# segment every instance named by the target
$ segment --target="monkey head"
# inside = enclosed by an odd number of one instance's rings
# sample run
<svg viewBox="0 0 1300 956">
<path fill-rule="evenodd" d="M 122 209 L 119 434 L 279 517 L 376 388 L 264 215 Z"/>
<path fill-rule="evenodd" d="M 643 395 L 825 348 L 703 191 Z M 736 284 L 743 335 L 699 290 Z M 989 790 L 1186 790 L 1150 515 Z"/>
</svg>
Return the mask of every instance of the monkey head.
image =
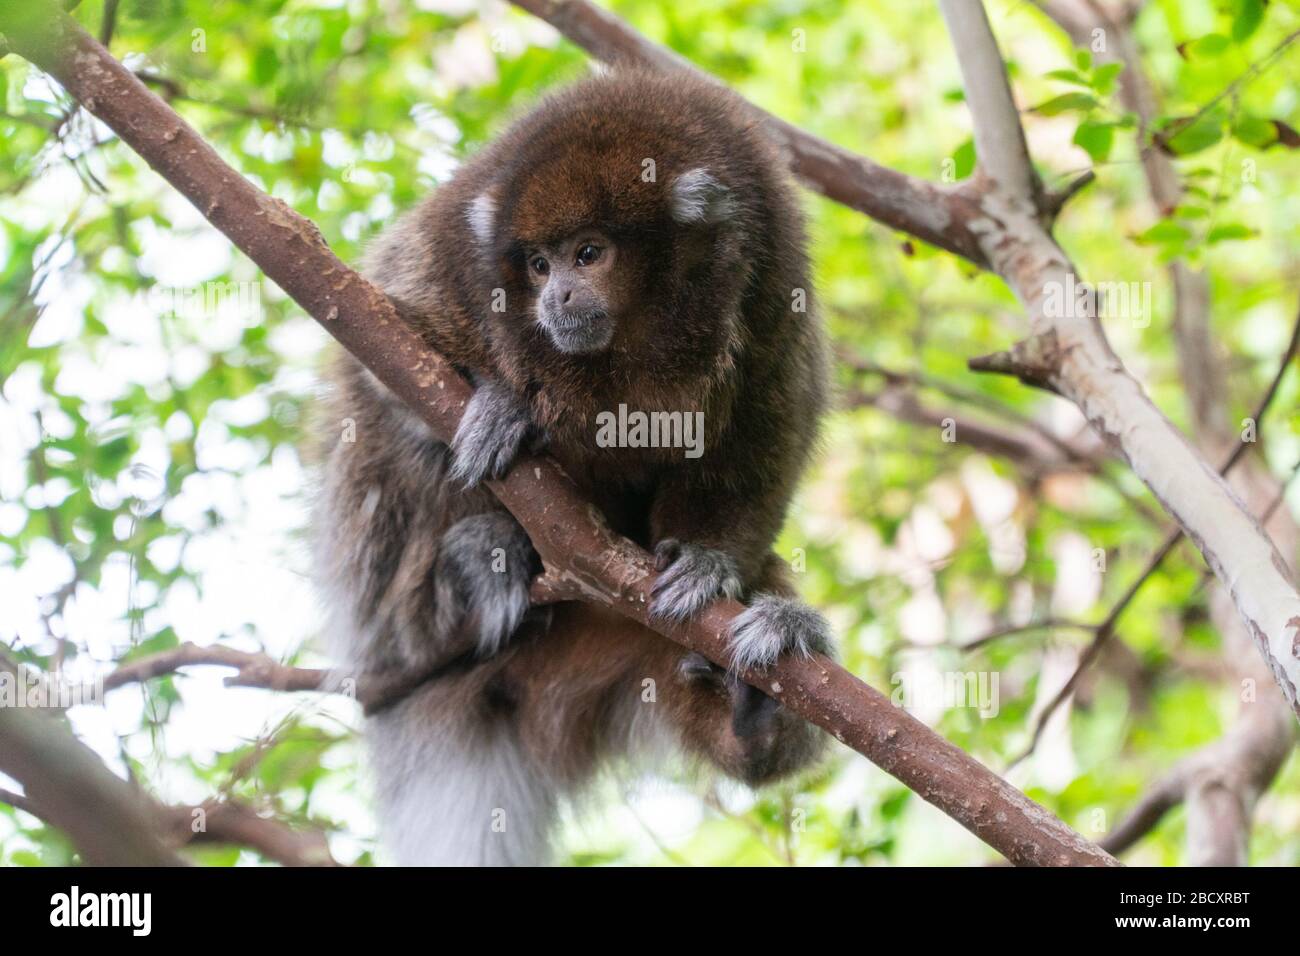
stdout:
<svg viewBox="0 0 1300 956">
<path fill-rule="evenodd" d="M 516 124 L 498 143 L 483 168 L 490 168 L 464 206 L 464 221 L 491 270 L 484 275 L 505 301 L 485 311 L 491 338 L 563 361 L 612 353 L 665 362 L 673 368 L 712 363 L 731 344 L 745 286 L 762 238 L 753 197 L 767 184 L 756 182 L 759 161 L 746 162 L 748 141 L 702 107 L 694 88 L 641 77 L 634 81 L 600 78 L 570 88 Z"/>
</svg>

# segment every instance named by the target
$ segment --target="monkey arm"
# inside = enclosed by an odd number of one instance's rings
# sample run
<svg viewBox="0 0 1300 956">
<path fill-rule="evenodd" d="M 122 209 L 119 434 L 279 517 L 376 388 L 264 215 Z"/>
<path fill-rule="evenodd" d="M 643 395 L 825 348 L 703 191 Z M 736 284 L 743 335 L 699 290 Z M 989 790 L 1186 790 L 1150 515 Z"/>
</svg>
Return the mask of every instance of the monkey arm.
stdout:
<svg viewBox="0 0 1300 956">
<path fill-rule="evenodd" d="M 651 544 L 657 546 L 669 539 L 725 553 L 733 562 L 746 594 L 760 584 L 772 545 L 782 525 L 807 453 L 807 440 L 792 423 L 773 426 L 765 408 L 744 408 L 747 417 L 736 421 L 721 444 L 707 449 L 698 461 L 686 461 L 662 477 L 656 488 L 650 514 Z"/>
<path fill-rule="evenodd" d="M 687 620 L 720 596 L 743 598 L 750 607 L 734 621 L 730 634 L 736 666 L 767 666 L 783 653 L 831 652 L 831 629 L 816 611 L 798 601 L 770 546 L 778 533 L 802 460 L 799 432 L 781 431 L 775 444 L 735 441 L 706 455 L 713 460 L 702 469 L 684 468 L 669 475 L 656 490 L 650 525 L 659 577 L 652 589 L 651 616 L 672 621 Z M 725 466 L 725 475 L 712 471 Z M 770 457 L 756 461 L 765 451 Z"/>
</svg>

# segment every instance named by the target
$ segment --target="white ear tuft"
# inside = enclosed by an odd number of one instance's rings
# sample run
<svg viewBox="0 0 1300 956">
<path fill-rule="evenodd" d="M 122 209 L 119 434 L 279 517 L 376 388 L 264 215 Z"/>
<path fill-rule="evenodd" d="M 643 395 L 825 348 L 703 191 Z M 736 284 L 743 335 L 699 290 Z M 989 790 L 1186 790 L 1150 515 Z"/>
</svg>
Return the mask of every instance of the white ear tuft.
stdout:
<svg viewBox="0 0 1300 956">
<path fill-rule="evenodd" d="M 495 222 L 497 211 L 497 201 L 490 191 L 485 191 L 474 198 L 466 207 L 465 216 L 469 226 L 477 241 L 483 246 L 487 246 L 491 244 L 495 228 Z"/>
<path fill-rule="evenodd" d="M 705 168 L 696 168 L 683 173 L 674 180 L 669 189 L 670 210 L 675 221 L 684 224 L 717 224 L 733 213 L 734 203 L 730 190 L 720 182 Z"/>
</svg>

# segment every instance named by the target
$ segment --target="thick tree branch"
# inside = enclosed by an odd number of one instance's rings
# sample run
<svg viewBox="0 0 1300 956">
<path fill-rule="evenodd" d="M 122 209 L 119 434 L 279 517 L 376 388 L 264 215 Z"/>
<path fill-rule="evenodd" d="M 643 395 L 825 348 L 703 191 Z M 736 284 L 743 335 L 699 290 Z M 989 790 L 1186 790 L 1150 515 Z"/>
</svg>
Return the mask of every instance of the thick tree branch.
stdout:
<svg viewBox="0 0 1300 956">
<path fill-rule="evenodd" d="M 67 834 L 85 862 L 97 866 L 175 866 L 183 863 L 163 842 L 145 808 L 147 803 L 127 782 L 112 774 L 91 749 L 77 740 L 56 713 L 21 706 L 0 706 L 0 770 L 23 785 L 25 807 Z M 0 654 L 0 673 L 18 676 L 19 667 L 5 655 Z"/>
<path fill-rule="evenodd" d="M 51 75 L 153 166 L 397 395 L 409 404 L 444 440 L 452 435 L 471 392 L 469 386 L 406 327 L 385 295 L 338 261 L 314 227 L 284 204 L 261 193 L 221 159 L 186 123 L 72 21 L 28 0 L 0 0 L 0 26 L 17 52 Z M 877 764 L 1017 864 L 1115 865 L 1114 860 L 966 754 L 827 658 L 783 660 L 766 672 L 745 672 L 743 677 Z M 650 557 L 630 542 L 613 535 L 593 507 L 581 499 L 568 476 L 549 458 L 528 458 L 491 488 L 525 528 L 554 578 L 593 603 L 604 605 L 657 630 L 666 630 L 648 619 L 648 593 L 655 576 Z M 671 630 L 669 637 L 721 664 L 729 664 L 727 629 L 741 605 L 721 600 L 688 625 Z M 935 221 L 935 233 L 948 225 Z"/>
<path fill-rule="evenodd" d="M 1248 631 L 1294 711 L 1300 714 L 1300 598 L 1287 565 L 1259 525 L 1216 472 L 1149 399 L 1109 345 L 1100 324 L 1096 298 L 1074 298 L 1062 309 L 1061 292 L 1078 286 L 1074 268 L 1041 221 L 1041 208 L 1018 146 L 995 145 L 989 154 L 981 153 L 981 144 L 1009 134 L 1011 120 L 1018 121 L 1002 61 L 982 6 L 974 0 L 940 0 L 954 37 L 976 131 L 977 155 L 992 186 L 984 196 L 982 233 L 989 260 L 1025 306 L 1032 335 L 1023 346 L 1036 360 L 1021 370 L 1021 378 L 1042 382 L 1075 402 L 1095 428 L 1121 450 L 1135 471 L 1198 548 L 1231 595 Z"/>
<path fill-rule="evenodd" d="M 1295 726 L 1283 695 L 1268 685 L 1270 675 L 1250 650 L 1250 641 L 1227 595 L 1217 586 L 1211 596 L 1210 613 L 1239 679 L 1257 684 L 1256 693 L 1243 701 L 1233 726 L 1221 741 L 1187 760 L 1133 810 L 1128 821 L 1104 844 L 1117 853 L 1146 832 L 1139 827 L 1154 810 L 1188 799 L 1187 861 L 1229 866 L 1245 862 L 1251 814 L 1258 795 L 1266 790 L 1295 741 Z M 1169 268 L 1174 297 L 1174 333 L 1181 379 L 1186 385 L 1188 406 L 1205 454 L 1215 457 L 1231 446 L 1230 468 L 1248 449 L 1230 423 L 1221 350 L 1215 347 L 1211 329 L 1209 282 L 1204 272 L 1194 271 L 1181 261 L 1174 261 Z M 1108 42 L 1101 59 L 1124 64 L 1120 79 L 1120 101 L 1139 118 L 1139 142 L 1144 145 L 1158 112 L 1158 93 L 1146 74 L 1129 23 L 1107 12 L 1097 0 L 1038 0 L 1038 6 L 1070 35 L 1075 45 L 1086 45 L 1094 30 L 1103 30 Z M 1287 510 L 1273 517 L 1284 487 L 1257 458 L 1247 459 L 1232 482 L 1247 507 L 1255 514 L 1283 555 L 1294 555 L 1300 529 Z M 1141 159 L 1151 198 L 1160 215 L 1168 215 L 1183 198 L 1183 185 L 1174 164 L 1162 149 L 1142 148 Z M 1252 416 L 1262 436 L 1262 419 L 1300 345 L 1300 316 L 1287 350 L 1269 387 Z M 1230 812 L 1220 812 L 1227 793 Z"/>
</svg>

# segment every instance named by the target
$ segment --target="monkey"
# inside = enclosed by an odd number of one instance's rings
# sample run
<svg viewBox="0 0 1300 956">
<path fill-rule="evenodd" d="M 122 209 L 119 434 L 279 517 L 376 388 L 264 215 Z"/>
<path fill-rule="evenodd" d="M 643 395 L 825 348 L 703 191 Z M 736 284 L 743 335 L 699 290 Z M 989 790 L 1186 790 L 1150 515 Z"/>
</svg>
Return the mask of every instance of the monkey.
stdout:
<svg viewBox="0 0 1300 956">
<path fill-rule="evenodd" d="M 782 654 L 834 653 L 830 630 L 821 615 L 797 599 L 786 564 L 772 551 L 827 402 L 826 346 L 812 301 L 804 223 L 795 188 L 774 143 L 735 94 L 705 79 L 621 69 L 587 78 L 548 96 L 377 237 L 366 254 L 363 270 L 394 300 L 404 320 L 476 387 L 456 433 L 446 444 L 354 358 L 340 352 L 332 368 L 315 549 L 331 640 L 343 667 L 359 673 L 430 672 L 435 676 L 366 722 L 382 842 L 400 865 L 536 865 L 550 862 L 557 811 L 605 768 L 635 765 L 667 751 L 757 788 L 811 765 L 824 750 L 822 734 L 737 676 L 739 669 L 768 666 Z M 745 603 L 729 634 L 733 669 L 724 669 L 612 611 L 577 602 L 531 607 L 528 590 L 543 566 L 526 533 L 485 487 L 527 450 L 551 454 L 617 532 L 653 553 L 657 572 L 648 610 L 653 620 L 672 627 L 723 595 Z M 671 422 L 676 414 L 704 424 L 694 453 L 670 441 L 598 441 L 598 426 L 621 408 Z M 345 421 L 354 441 L 340 441 L 333 424 Z"/>
</svg>

